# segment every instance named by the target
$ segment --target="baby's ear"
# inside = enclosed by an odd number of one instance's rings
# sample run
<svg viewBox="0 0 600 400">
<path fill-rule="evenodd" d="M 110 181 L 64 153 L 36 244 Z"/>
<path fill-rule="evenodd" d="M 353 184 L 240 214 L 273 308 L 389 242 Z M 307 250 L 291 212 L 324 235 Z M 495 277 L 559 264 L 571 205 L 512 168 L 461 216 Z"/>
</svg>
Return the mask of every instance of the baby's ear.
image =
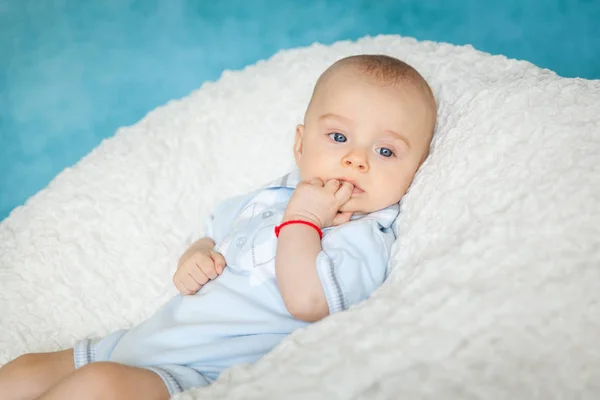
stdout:
<svg viewBox="0 0 600 400">
<path fill-rule="evenodd" d="M 302 155 L 303 145 L 304 125 L 300 124 L 298 124 L 296 130 L 294 146 L 294 156 L 297 164 L 298 164 L 301 156 Z"/>
</svg>

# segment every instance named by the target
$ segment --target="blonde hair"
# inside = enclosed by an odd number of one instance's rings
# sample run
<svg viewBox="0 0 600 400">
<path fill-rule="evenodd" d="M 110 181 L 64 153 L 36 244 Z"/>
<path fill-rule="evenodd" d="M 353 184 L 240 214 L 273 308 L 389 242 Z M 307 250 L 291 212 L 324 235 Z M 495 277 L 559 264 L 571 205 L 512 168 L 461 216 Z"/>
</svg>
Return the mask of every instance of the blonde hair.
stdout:
<svg viewBox="0 0 600 400">
<path fill-rule="evenodd" d="M 383 86 L 390 86 L 400 88 L 407 85 L 413 87 L 425 95 L 429 101 L 433 111 L 432 119 L 432 134 L 437 121 L 437 105 L 435 97 L 431 88 L 427 82 L 419 72 L 412 66 L 401 60 L 391 56 L 380 54 L 362 54 L 345 57 L 339 60 L 334 63 L 321 74 L 316 83 L 313 92 L 311 103 L 319 89 L 327 79 L 341 69 L 351 67 L 364 74 L 376 84 Z"/>
</svg>

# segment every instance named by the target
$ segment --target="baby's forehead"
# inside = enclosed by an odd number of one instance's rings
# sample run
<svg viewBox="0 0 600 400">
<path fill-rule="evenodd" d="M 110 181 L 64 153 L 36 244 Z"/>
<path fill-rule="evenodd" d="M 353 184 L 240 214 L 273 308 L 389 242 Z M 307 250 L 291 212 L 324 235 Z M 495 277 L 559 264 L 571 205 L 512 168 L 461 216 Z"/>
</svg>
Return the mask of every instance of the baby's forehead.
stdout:
<svg viewBox="0 0 600 400">
<path fill-rule="evenodd" d="M 388 99 L 397 99 L 404 102 L 408 99 L 415 105 L 429 108 L 434 103 L 429 100 L 431 96 L 427 89 L 421 85 L 416 80 L 392 81 L 377 79 L 367 72 L 351 66 L 342 66 L 338 70 L 332 71 L 322 80 L 318 84 L 313 95 L 316 104 L 323 105 L 339 102 L 340 97 L 348 101 L 351 99 L 357 99 L 363 96 L 380 95 Z M 356 95 L 357 92 L 362 93 L 362 95 Z"/>
</svg>

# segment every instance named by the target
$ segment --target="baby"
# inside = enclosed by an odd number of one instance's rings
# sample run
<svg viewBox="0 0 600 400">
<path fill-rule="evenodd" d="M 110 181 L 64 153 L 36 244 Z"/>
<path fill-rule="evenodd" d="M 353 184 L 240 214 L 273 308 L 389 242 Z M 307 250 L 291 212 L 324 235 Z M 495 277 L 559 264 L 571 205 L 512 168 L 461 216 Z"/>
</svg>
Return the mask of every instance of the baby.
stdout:
<svg viewBox="0 0 600 400">
<path fill-rule="evenodd" d="M 226 200 L 217 206 L 206 224 L 205 237 L 192 244 L 180 259 L 173 281 L 180 293 L 144 322 L 128 330 L 117 331 L 99 340 L 82 340 L 72 349 L 51 353 L 22 355 L 0 369 L 0 399 L 164 399 L 192 387 L 208 385 L 225 369 L 239 363 L 254 363 L 294 331 L 365 300 L 385 280 L 391 247 L 396 237 L 391 225 L 399 213 L 399 203 L 428 153 L 436 121 L 436 104 L 430 87 L 416 70 L 398 59 L 381 55 L 360 55 L 341 59 L 328 68 L 318 79 L 302 125 L 297 126 L 293 151 L 297 166 L 296 170 L 249 194 Z"/>
</svg>

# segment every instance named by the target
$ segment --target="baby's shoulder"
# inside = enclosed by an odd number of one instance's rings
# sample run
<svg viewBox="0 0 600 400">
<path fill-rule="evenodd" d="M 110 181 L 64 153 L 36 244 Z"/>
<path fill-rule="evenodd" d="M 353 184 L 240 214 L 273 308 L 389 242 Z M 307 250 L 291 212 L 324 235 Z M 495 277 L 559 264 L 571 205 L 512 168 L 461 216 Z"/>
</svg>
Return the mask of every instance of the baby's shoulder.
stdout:
<svg viewBox="0 0 600 400">
<path fill-rule="evenodd" d="M 256 190 L 248 192 L 229 197 L 224 199 L 217 203 L 214 209 L 214 214 L 225 212 L 229 214 L 234 210 L 239 210 L 243 208 L 255 198 L 257 194 L 261 190 Z"/>
<path fill-rule="evenodd" d="M 256 217 L 257 215 L 268 216 L 276 214 L 281 214 L 281 211 L 285 209 L 285 205 L 289 199 L 289 193 L 281 193 L 285 191 L 269 188 L 262 188 L 222 200 L 214 209 L 213 216 L 217 222 L 225 221 L 228 225 L 233 221 L 244 221 Z"/>
</svg>

